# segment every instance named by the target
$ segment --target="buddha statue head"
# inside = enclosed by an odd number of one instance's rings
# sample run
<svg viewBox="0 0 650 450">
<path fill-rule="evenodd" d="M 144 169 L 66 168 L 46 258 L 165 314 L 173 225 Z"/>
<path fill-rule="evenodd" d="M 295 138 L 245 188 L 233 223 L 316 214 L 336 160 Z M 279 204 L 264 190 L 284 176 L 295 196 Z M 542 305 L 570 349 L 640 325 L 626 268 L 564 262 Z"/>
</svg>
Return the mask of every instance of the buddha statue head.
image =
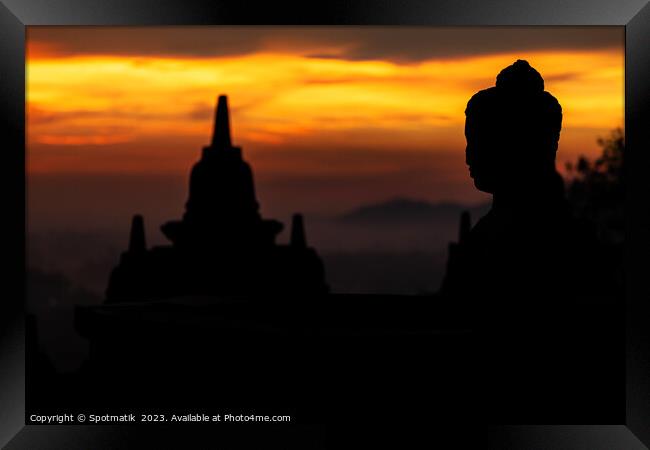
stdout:
<svg viewBox="0 0 650 450">
<path fill-rule="evenodd" d="M 559 140 L 562 118 L 562 109 L 556 98 L 544 90 L 544 81 L 540 74 L 524 60 L 518 60 L 497 75 L 496 86 L 478 92 L 469 100 L 466 110 L 465 134 L 467 143 L 466 152 L 466 162 L 477 189 L 492 194 L 523 189 L 556 174 L 555 158 Z"/>
</svg>

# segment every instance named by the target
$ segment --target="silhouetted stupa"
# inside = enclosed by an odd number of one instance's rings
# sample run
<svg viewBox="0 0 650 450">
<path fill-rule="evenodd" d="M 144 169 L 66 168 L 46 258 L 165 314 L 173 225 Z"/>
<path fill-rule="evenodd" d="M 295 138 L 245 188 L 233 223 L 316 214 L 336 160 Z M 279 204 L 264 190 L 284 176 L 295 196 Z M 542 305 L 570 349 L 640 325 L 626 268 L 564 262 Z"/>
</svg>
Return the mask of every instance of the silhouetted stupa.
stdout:
<svg viewBox="0 0 650 450">
<path fill-rule="evenodd" d="M 283 227 L 279 221 L 263 219 L 260 214 L 254 186 L 252 170 L 242 157 L 241 148 L 232 146 L 231 139 L 227 96 L 219 96 L 211 145 L 203 148 L 202 157 L 191 170 L 189 196 L 182 219 L 165 223 L 160 229 L 173 245 L 146 249 L 143 217 L 138 215 L 133 218 L 129 249 L 122 254 L 120 264 L 112 271 L 107 292 L 107 302 L 142 300 L 187 295 L 240 294 L 259 293 L 310 293 L 327 291 L 322 263 L 315 251 L 307 246 L 302 216 L 294 216 L 290 245 L 277 245 L 274 240 Z"/>
</svg>

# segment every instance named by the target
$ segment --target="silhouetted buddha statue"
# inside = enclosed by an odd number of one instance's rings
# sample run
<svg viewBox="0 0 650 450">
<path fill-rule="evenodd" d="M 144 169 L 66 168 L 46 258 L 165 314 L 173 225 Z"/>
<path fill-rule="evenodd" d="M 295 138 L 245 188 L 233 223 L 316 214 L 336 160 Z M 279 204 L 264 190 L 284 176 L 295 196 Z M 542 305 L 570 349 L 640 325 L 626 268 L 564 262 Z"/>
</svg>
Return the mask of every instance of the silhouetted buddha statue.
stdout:
<svg viewBox="0 0 650 450">
<path fill-rule="evenodd" d="M 595 245 L 587 235 L 587 228 L 573 219 L 565 197 L 563 180 L 556 170 L 555 159 L 561 130 L 562 110 L 557 100 L 545 90 L 542 76 L 525 61 L 519 60 L 499 73 L 495 86 L 476 93 L 468 103 L 466 111 L 466 162 L 476 188 L 493 196 L 492 208 L 472 229 L 456 256 L 455 273 L 446 275 L 443 293 L 465 295 L 481 304 L 483 300 L 492 305 L 499 301 L 524 302 L 534 296 L 551 303 L 558 295 L 579 295 L 590 289 L 595 272 L 590 254 L 595 251 Z"/>
<path fill-rule="evenodd" d="M 450 250 L 450 258 L 441 291 L 442 296 L 465 308 L 476 338 L 476 380 L 480 397 L 477 403 L 479 414 L 498 423 L 547 421 L 549 412 L 571 415 L 577 411 L 598 410 L 601 399 L 594 399 L 593 393 L 620 381 L 624 359 L 612 356 L 622 347 L 623 334 L 617 332 L 623 320 L 615 301 L 611 274 L 606 273 L 606 264 L 592 228 L 574 218 L 564 194 L 563 180 L 554 167 L 561 128 L 562 110 L 557 100 L 545 90 L 542 76 L 525 61 L 519 60 L 499 73 L 495 86 L 476 93 L 468 103 L 466 111 L 466 162 L 475 187 L 493 196 L 492 208 Z"/>
</svg>

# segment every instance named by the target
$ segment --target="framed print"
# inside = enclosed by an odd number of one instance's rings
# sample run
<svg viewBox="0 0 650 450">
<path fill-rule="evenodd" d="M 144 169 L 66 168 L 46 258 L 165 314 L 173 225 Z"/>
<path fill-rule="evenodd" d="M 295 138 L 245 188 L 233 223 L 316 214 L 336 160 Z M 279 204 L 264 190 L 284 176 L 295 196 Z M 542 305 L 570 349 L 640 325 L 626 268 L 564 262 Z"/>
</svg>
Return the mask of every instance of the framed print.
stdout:
<svg viewBox="0 0 650 450">
<path fill-rule="evenodd" d="M 646 252 L 650 220 L 645 195 L 650 63 L 647 53 L 650 7 L 640 0 L 612 4 L 582 1 L 556 2 L 341 2 L 295 5 L 200 1 L 61 2 L 2 0 L 0 8 L 5 206 L 5 299 L 2 303 L 0 443 L 7 448 L 116 448 L 200 446 L 199 440 L 236 447 L 332 448 L 392 443 L 401 447 L 520 449 L 641 449 L 650 446 L 648 297 Z"/>
</svg>

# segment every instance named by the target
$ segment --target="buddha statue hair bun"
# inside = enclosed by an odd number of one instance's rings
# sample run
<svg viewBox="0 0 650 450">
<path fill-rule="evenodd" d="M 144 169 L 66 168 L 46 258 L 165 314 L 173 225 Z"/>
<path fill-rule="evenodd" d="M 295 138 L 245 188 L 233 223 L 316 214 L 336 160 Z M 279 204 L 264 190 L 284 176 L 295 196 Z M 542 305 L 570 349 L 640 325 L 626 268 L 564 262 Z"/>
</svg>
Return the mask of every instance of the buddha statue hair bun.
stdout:
<svg viewBox="0 0 650 450">
<path fill-rule="evenodd" d="M 502 70 L 498 75 L 496 79 L 496 86 L 498 90 L 517 95 L 534 95 L 544 92 L 544 81 L 540 73 L 536 70 L 525 60 L 517 60 L 516 62 Z"/>
<path fill-rule="evenodd" d="M 556 98 L 545 90 L 545 84 L 541 74 L 526 61 L 519 59 L 501 71 L 496 78 L 496 85 L 478 92 L 472 96 L 467 105 L 465 112 L 468 117 L 472 116 L 474 124 L 480 123 L 482 127 L 501 131 L 504 138 L 515 136 L 519 146 L 526 139 L 528 148 L 539 147 L 539 154 L 543 153 L 554 156 L 557 150 L 562 123 L 562 109 Z"/>
</svg>

